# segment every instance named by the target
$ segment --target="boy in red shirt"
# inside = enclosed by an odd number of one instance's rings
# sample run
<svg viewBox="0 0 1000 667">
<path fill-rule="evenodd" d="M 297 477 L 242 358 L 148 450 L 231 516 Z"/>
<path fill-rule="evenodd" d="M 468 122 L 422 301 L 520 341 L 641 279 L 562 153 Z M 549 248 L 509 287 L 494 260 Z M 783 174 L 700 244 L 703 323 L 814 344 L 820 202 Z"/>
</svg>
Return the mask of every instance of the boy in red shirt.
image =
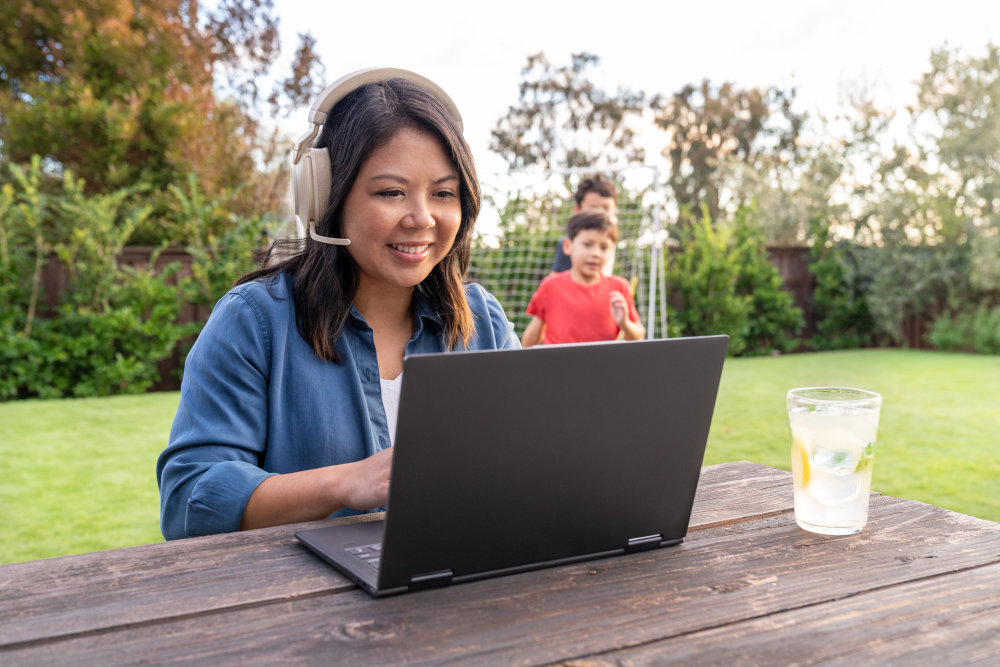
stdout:
<svg viewBox="0 0 1000 667">
<path fill-rule="evenodd" d="M 527 313 L 533 316 L 522 337 L 522 346 L 527 347 L 541 343 L 550 344 L 613 340 L 621 333 L 625 340 L 639 340 L 646 334 L 631 296 L 630 284 L 622 277 L 604 275 L 601 270 L 617 242 L 617 227 L 605 211 L 592 208 L 575 214 L 567 222 L 567 236 L 563 241 L 563 250 L 572 262 L 568 271 L 550 274 L 543 279 L 528 306 Z"/>
</svg>

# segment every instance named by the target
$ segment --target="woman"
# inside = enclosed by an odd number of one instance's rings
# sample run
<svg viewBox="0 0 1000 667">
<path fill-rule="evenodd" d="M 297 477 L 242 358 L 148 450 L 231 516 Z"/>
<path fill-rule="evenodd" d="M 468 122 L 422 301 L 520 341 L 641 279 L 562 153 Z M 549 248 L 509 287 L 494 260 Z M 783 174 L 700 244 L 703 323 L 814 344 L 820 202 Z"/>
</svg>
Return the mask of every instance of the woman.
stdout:
<svg viewBox="0 0 1000 667">
<path fill-rule="evenodd" d="M 166 539 L 233 531 L 382 509 L 387 500 L 396 408 L 404 355 L 458 349 L 517 348 L 518 340 L 498 301 L 480 287 L 461 283 L 468 264 L 473 226 L 480 208 L 480 192 L 472 157 L 446 95 L 424 78 L 398 70 L 384 70 L 395 78 L 373 82 L 381 69 L 347 81 L 348 92 L 328 111 L 317 146 L 332 165 L 328 202 L 304 247 L 287 259 L 244 276 L 218 304 L 187 358 L 180 402 L 168 444 L 156 466 L 161 494 L 161 529 Z"/>
</svg>

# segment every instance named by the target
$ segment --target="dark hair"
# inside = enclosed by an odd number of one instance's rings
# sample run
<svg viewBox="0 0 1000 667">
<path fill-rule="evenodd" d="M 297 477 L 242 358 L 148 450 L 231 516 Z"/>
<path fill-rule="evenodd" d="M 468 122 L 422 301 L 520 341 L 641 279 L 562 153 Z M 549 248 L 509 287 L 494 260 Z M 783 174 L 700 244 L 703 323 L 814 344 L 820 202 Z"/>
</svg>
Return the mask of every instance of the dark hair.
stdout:
<svg viewBox="0 0 1000 667">
<path fill-rule="evenodd" d="M 583 230 L 594 230 L 603 231 L 615 243 L 618 238 L 618 227 L 612 220 L 607 212 L 601 209 L 586 209 L 571 216 L 567 222 L 566 235 L 571 241 Z"/>
<path fill-rule="evenodd" d="M 615 185 L 602 174 L 597 173 L 592 176 L 585 178 L 580 182 L 574 195 L 574 199 L 576 203 L 577 207 L 581 206 L 584 198 L 590 192 L 594 192 L 603 197 L 608 197 L 613 199 L 617 205 L 617 191 Z"/>
<path fill-rule="evenodd" d="M 331 190 L 326 210 L 317 226 L 318 234 L 341 237 L 343 206 L 364 163 L 373 152 L 404 128 L 418 129 L 436 136 L 459 172 L 460 186 L 461 223 L 451 250 L 415 289 L 414 298 L 422 300 L 442 318 L 447 346 L 453 349 L 460 341 L 467 345 L 474 330 L 473 316 L 466 300 L 463 279 L 469 263 L 473 225 L 480 211 L 481 193 L 471 152 L 454 120 L 438 100 L 416 84 L 403 79 L 391 79 L 384 82 L 368 84 L 349 93 L 330 110 L 315 147 L 327 147 L 332 167 Z M 291 257 L 250 273 L 239 279 L 236 285 L 286 271 L 293 276 L 293 295 L 299 332 L 321 358 L 338 362 L 342 361 L 336 350 L 336 343 L 348 319 L 359 281 L 358 267 L 344 247 L 322 243 L 306 238 L 304 248 L 300 239 L 274 241 L 268 252 L 268 257 L 281 255 L 282 250 L 294 249 Z"/>
</svg>

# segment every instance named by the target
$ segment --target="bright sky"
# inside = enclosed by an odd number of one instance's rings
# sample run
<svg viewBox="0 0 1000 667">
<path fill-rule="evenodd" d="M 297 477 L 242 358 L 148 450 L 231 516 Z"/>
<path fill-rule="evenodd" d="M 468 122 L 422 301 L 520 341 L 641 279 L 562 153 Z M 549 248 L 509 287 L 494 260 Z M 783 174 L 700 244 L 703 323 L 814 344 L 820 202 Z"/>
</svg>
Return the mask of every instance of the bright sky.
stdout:
<svg viewBox="0 0 1000 667">
<path fill-rule="evenodd" d="M 275 3 L 286 51 L 293 51 L 300 31 L 313 34 L 330 82 L 348 72 L 365 67 L 390 66 L 413 70 L 437 82 L 455 101 L 464 117 L 466 134 L 481 173 L 504 170 L 504 162 L 488 151 L 491 129 L 517 99 L 520 73 L 528 55 L 542 51 L 554 65 L 568 65 L 572 53 L 589 51 L 602 59 L 590 76 L 610 91 L 620 86 L 670 95 L 687 83 L 731 81 L 742 86 L 797 87 L 801 109 L 833 111 L 849 87 L 861 82 L 883 107 L 899 108 L 915 100 L 915 82 L 927 68 L 932 49 L 944 45 L 981 56 L 988 42 L 1000 43 L 1000 0 L 716 0 L 710 3 L 661 0 L 622 0 L 571 3 L 525 0 L 485 3 L 467 0 L 346 2 L 281 0 Z M 306 129 L 306 109 L 292 116 L 291 130 L 297 135 Z"/>
</svg>

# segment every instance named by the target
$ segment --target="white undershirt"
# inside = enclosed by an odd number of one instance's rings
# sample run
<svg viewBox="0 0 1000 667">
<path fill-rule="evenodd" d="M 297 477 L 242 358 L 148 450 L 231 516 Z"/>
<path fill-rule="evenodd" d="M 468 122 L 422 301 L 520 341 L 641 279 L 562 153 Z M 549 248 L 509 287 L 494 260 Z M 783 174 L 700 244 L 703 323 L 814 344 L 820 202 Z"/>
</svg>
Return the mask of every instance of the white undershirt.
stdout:
<svg viewBox="0 0 1000 667">
<path fill-rule="evenodd" d="M 381 390 L 381 394 L 384 410 L 386 415 L 390 440 L 390 444 L 394 445 L 395 438 L 401 386 L 402 372 L 395 379 L 389 380 L 380 378 Z"/>
</svg>

